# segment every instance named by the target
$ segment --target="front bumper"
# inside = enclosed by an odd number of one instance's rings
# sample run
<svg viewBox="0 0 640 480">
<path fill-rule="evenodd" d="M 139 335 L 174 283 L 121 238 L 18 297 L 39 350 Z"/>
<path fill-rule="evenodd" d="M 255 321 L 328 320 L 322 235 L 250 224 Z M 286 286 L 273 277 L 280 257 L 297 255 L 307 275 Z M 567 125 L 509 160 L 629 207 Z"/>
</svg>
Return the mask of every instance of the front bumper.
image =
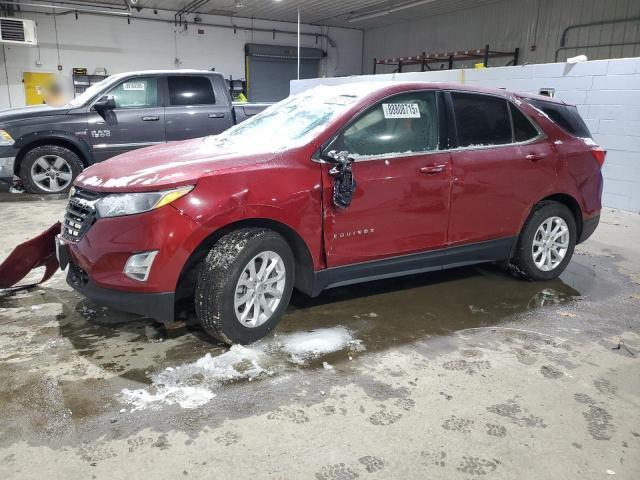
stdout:
<svg viewBox="0 0 640 480">
<path fill-rule="evenodd" d="M 172 206 L 168 205 L 149 212 L 127 216 L 98 219 L 83 232 L 79 240 L 73 241 L 63 235 L 59 238 L 58 254 L 61 265 L 69 264 L 68 284 L 97 303 L 117 309 L 150 317 L 164 323 L 171 323 L 174 319 L 175 292 L 184 266 L 193 251 L 200 242 L 203 231 L 199 224 Z M 146 281 L 137 281 L 124 274 L 124 266 L 131 255 L 150 250 L 158 251 Z"/>
<path fill-rule="evenodd" d="M 15 157 L 0 157 L 0 178 L 12 178 L 14 175 L 14 169 Z"/>
<path fill-rule="evenodd" d="M 76 265 L 70 262 L 67 277 L 67 283 L 73 288 L 97 304 L 108 306 L 114 309 L 145 316 L 166 324 L 172 324 L 174 319 L 175 292 L 142 293 L 114 290 L 100 287 L 90 280 L 85 272 Z"/>
<path fill-rule="evenodd" d="M 175 291 L 183 266 L 198 243 L 197 235 L 201 230 L 200 225 L 170 205 L 149 212 L 127 216 L 99 219 L 92 224 L 78 241 L 71 241 L 62 234 L 62 241 L 67 247 L 69 261 L 84 271 L 97 287 L 125 292 L 142 293 L 157 293 Z M 124 274 L 125 264 L 131 255 L 151 250 L 158 250 L 147 280 L 143 282 L 131 279 Z"/>
</svg>

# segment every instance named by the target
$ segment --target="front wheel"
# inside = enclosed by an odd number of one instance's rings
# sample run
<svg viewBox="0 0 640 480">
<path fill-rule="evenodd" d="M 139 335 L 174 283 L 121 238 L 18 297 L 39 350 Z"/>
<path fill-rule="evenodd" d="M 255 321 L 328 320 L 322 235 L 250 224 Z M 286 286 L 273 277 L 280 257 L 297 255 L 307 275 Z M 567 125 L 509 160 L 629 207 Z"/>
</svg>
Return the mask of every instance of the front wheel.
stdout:
<svg viewBox="0 0 640 480">
<path fill-rule="evenodd" d="M 543 201 L 537 205 L 527 221 L 521 233 L 515 253 L 510 262 L 511 269 L 515 274 L 530 280 L 548 280 L 558 277 L 565 269 L 572 257 L 576 242 L 577 234 L 576 222 L 572 212 L 563 204 L 553 201 Z"/>
<path fill-rule="evenodd" d="M 278 233 L 262 228 L 243 228 L 227 234 L 216 243 L 205 259 L 197 281 L 195 296 L 196 313 L 205 331 L 222 342 L 230 344 L 249 344 L 263 337 L 275 327 L 284 313 L 289 302 L 294 282 L 294 257 L 288 244 Z"/>
<path fill-rule="evenodd" d="M 76 153 L 65 147 L 57 145 L 42 145 L 29 150 L 24 157 L 20 166 L 20 177 L 26 190 L 31 193 L 64 193 L 69 190 L 75 177 L 79 175 L 83 168 L 82 161 Z"/>
</svg>

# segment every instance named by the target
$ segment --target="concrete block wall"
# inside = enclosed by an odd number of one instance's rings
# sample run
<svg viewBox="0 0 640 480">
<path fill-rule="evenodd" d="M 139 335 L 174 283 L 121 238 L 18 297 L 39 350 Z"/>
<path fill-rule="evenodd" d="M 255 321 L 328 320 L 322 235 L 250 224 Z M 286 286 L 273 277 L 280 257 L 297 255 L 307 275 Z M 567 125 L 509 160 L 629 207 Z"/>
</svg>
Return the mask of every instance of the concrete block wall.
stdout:
<svg viewBox="0 0 640 480">
<path fill-rule="evenodd" d="M 538 93 L 541 88 L 555 88 L 555 97 L 576 105 L 594 137 L 595 141 L 608 151 L 603 173 L 604 179 L 603 205 L 640 213 L 640 58 L 618 59 L 589 61 L 576 64 L 556 63 L 482 69 L 468 69 L 359 76 L 339 78 L 291 81 L 291 93 L 296 93 L 318 84 L 337 84 L 350 82 L 380 80 L 446 82 L 454 82 L 533 93 Z"/>
</svg>

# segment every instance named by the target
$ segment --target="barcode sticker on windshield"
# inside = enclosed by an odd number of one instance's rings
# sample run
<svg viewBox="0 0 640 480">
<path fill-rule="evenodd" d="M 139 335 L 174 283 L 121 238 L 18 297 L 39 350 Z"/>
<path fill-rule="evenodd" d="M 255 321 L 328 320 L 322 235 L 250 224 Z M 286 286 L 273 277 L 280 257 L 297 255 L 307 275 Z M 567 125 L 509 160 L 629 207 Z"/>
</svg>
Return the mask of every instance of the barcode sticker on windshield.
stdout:
<svg viewBox="0 0 640 480">
<path fill-rule="evenodd" d="M 146 86 L 145 82 L 129 82 L 123 84 L 123 90 L 128 91 L 145 91 L 146 87 Z"/>
<path fill-rule="evenodd" d="M 418 104 L 413 104 L 403 103 L 401 104 L 383 104 L 383 110 L 385 118 L 420 118 L 420 113 L 419 109 Z"/>
</svg>

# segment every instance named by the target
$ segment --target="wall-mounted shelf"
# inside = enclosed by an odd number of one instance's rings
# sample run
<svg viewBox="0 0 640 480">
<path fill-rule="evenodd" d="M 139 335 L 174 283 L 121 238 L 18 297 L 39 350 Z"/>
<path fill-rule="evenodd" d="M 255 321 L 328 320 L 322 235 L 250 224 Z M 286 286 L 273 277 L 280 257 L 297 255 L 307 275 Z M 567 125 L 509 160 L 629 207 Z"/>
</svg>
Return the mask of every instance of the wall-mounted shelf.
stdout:
<svg viewBox="0 0 640 480">
<path fill-rule="evenodd" d="M 88 88 L 92 85 L 97 83 L 103 80 L 109 76 L 107 75 L 99 75 L 81 74 L 73 73 L 72 77 L 73 81 L 74 91 L 74 97 L 81 94 Z"/>
<path fill-rule="evenodd" d="M 509 57 L 513 59 L 506 65 L 517 65 L 519 53 L 519 47 L 510 52 L 498 51 L 490 50 L 488 43 L 484 49 L 472 49 L 443 53 L 432 53 L 428 54 L 425 52 L 419 55 L 404 57 L 398 57 L 383 59 L 374 58 L 373 73 L 376 74 L 377 66 L 384 65 L 395 66 L 397 72 L 402 72 L 404 66 L 417 65 L 421 65 L 421 71 L 434 70 L 429 66 L 436 63 L 447 64 L 449 69 L 453 69 L 454 62 L 463 61 L 482 61 L 486 68 L 488 65 L 489 59 Z"/>
</svg>

